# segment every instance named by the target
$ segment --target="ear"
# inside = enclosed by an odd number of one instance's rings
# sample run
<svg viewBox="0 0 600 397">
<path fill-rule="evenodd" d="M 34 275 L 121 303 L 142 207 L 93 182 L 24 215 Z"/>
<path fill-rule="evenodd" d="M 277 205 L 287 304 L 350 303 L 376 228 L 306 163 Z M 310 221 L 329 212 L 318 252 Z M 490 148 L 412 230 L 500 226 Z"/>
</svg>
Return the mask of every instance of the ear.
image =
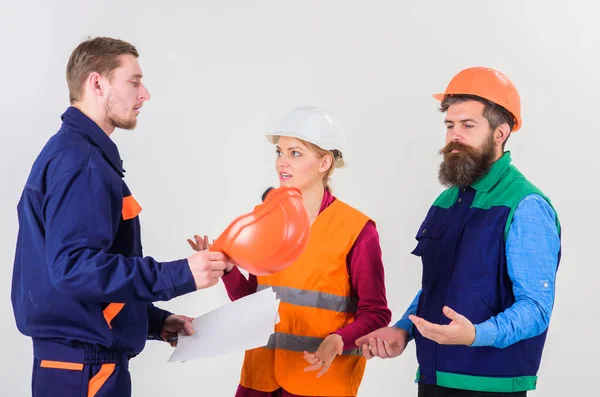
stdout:
<svg viewBox="0 0 600 397">
<path fill-rule="evenodd" d="M 510 129 L 509 125 L 506 123 L 502 124 L 496 128 L 495 135 L 495 143 L 501 146 L 508 138 L 511 132 Z"/>
<path fill-rule="evenodd" d="M 104 92 L 104 79 L 100 74 L 96 72 L 92 72 L 88 77 L 87 81 L 87 85 L 89 89 L 93 96 L 103 96 Z"/>
<path fill-rule="evenodd" d="M 333 160 L 332 156 L 328 154 L 329 155 L 325 155 L 321 160 L 321 164 L 319 170 L 319 172 L 326 172 L 331 168 L 333 164 Z"/>
</svg>

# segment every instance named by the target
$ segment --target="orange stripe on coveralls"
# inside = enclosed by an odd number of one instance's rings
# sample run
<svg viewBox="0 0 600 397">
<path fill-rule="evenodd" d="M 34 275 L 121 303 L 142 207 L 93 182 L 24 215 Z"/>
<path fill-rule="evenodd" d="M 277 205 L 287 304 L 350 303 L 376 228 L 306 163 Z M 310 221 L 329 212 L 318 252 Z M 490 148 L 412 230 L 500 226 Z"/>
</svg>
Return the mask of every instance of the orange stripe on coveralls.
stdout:
<svg viewBox="0 0 600 397">
<path fill-rule="evenodd" d="M 122 309 L 124 307 L 124 303 L 110 303 L 103 311 L 103 313 L 104 317 L 108 324 L 111 329 L 111 324 L 112 320 L 115 318 Z"/>
<path fill-rule="evenodd" d="M 132 195 L 123 198 L 122 213 L 123 220 L 127 220 L 135 218 L 142 211 L 141 207 Z"/>
<path fill-rule="evenodd" d="M 58 361 L 42 360 L 40 366 L 40 367 L 44 368 L 57 369 L 69 370 L 82 371 L 84 367 L 84 365 L 80 363 L 64 362 Z"/>
<path fill-rule="evenodd" d="M 103 364 L 101 368 L 97 374 L 89 381 L 88 388 L 88 392 L 87 397 L 94 397 L 112 374 L 114 372 L 116 364 L 112 363 Z"/>
</svg>

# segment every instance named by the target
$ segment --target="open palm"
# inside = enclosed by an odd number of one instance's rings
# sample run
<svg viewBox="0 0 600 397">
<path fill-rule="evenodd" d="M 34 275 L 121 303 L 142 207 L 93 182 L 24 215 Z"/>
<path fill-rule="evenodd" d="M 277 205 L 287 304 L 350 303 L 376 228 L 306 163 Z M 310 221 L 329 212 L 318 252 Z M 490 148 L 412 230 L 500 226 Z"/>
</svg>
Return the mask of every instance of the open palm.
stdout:
<svg viewBox="0 0 600 397">
<path fill-rule="evenodd" d="M 408 332 L 402 329 L 395 327 L 384 327 L 370 333 L 360 338 L 355 342 L 357 346 L 362 347 L 363 355 L 368 359 L 373 357 L 388 358 L 396 357 L 402 354 L 405 349 L 408 342 Z"/>
</svg>

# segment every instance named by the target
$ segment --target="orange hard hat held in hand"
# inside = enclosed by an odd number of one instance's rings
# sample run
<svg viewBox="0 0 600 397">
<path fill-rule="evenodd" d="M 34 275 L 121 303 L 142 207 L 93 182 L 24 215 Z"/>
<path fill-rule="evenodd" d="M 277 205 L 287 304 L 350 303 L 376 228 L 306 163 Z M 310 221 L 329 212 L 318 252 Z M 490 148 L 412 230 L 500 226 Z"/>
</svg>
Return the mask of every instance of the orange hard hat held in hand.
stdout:
<svg viewBox="0 0 600 397">
<path fill-rule="evenodd" d="M 220 251 L 227 255 L 236 265 L 252 274 L 257 276 L 273 274 L 286 268 L 296 261 L 307 245 L 310 228 L 310 223 L 300 190 L 293 187 L 283 186 L 279 188 L 271 188 L 263 194 L 263 204 L 256 206 L 253 212 L 241 216 L 235 219 L 215 241 L 210 247 L 210 251 Z"/>
</svg>

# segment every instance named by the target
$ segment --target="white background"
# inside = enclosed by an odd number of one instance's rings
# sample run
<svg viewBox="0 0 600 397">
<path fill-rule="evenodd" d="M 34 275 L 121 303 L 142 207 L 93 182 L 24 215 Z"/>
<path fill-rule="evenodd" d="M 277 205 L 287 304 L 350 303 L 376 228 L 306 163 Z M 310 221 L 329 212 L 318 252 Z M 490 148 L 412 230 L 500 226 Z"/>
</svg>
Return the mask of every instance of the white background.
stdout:
<svg viewBox="0 0 600 397">
<path fill-rule="evenodd" d="M 276 183 L 274 150 L 261 135 L 275 127 L 286 112 L 299 105 L 319 105 L 333 112 L 345 126 L 350 148 L 344 154 L 350 167 L 334 172 L 334 194 L 377 220 L 384 257 L 389 302 L 395 323 L 420 287 L 420 262 L 409 253 L 415 246 L 414 234 L 441 187 L 437 183 L 438 150 L 444 143 L 443 116 L 431 94 L 443 91 L 452 76 L 465 67 L 484 65 L 506 72 L 521 92 L 524 127 L 510 138 L 507 148 L 512 151 L 514 164 L 552 199 L 563 225 L 563 258 L 558 276 L 556 302 L 535 396 L 594 395 L 599 350 L 597 340 L 600 264 L 598 252 L 599 192 L 597 152 L 600 145 L 598 122 L 600 53 L 599 2 L 588 0 L 551 3 L 547 1 L 186 1 L 2 1 L 0 6 L 1 62 L 0 119 L 2 123 L 0 219 L 0 314 L 3 318 L 0 347 L 3 357 L 2 395 L 29 396 L 32 358 L 30 340 L 16 330 L 10 299 L 11 278 L 17 229 L 16 205 L 33 160 L 47 139 L 59 128 L 61 114 L 69 104 L 64 67 L 73 48 L 88 36 L 107 35 L 131 41 L 141 53 L 140 60 L 152 98 L 142 109 L 137 130 L 112 134 L 123 156 L 127 182 L 142 208 L 144 253 L 165 261 L 188 256 L 191 252 L 185 240 L 196 232 L 216 237 L 234 217 L 251 210 L 266 187 Z M 131 364 L 134 396 L 188 395 L 233 396 L 239 377 L 243 354 L 181 364 L 166 364 L 172 348 L 154 341 Z M 359 396 L 416 396 L 414 346 L 412 342 L 403 357 L 369 362 Z M 157 305 L 194 317 L 228 302 L 222 283 L 214 288 Z"/>
</svg>

